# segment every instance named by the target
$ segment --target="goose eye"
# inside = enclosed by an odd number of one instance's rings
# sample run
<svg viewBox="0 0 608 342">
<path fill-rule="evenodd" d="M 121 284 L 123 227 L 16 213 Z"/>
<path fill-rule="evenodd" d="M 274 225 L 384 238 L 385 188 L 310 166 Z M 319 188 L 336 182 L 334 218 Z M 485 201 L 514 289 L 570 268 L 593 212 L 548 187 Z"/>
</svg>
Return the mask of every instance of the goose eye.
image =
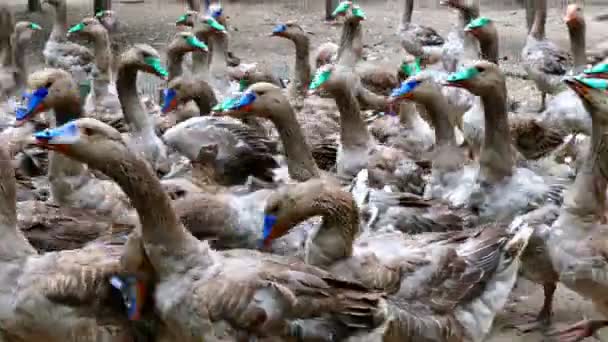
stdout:
<svg viewBox="0 0 608 342">
<path fill-rule="evenodd" d="M 89 136 L 93 135 L 94 131 L 92 129 L 88 128 L 84 128 L 83 131 L 84 134 L 88 136 Z"/>
<path fill-rule="evenodd" d="M 484 67 L 477 66 L 479 67 L 476 67 L 476 68 L 478 72 L 482 73 L 486 70 L 485 69 Z"/>
<path fill-rule="evenodd" d="M 47 89 L 51 87 L 53 83 L 50 81 L 46 83 L 44 87 L 47 88 Z"/>
</svg>

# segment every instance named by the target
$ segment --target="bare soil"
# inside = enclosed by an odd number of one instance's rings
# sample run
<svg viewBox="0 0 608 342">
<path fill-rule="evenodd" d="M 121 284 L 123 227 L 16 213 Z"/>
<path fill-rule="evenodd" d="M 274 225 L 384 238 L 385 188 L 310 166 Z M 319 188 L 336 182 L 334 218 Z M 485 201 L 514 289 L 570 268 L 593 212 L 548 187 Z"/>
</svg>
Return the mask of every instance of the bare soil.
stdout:
<svg viewBox="0 0 608 342">
<path fill-rule="evenodd" d="M 262 61 L 272 63 L 278 71 L 287 73 L 293 61 L 293 48 L 290 42 L 282 39 L 267 37 L 273 26 L 282 21 L 296 19 L 311 35 L 313 47 L 325 41 L 338 41 L 341 27 L 324 23 L 324 2 L 320 0 L 264 1 L 257 0 L 240 3 L 225 3 L 225 12 L 230 16 L 231 34 L 230 49 L 245 62 Z M 185 4 L 163 0 L 147 0 L 143 3 L 127 4 L 114 1 L 113 7 L 124 24 L 124 33 L 132 43 L 149 43 L 161 51 L 174 32 L 174 21 L 185 10 Z M 403 56 L 396 33 L 402 5 L 400 1 L 390 0 L 386 1 L 358 1 L 369 16 L 364 23 L 364 40 L 374 58 L 398 66 Z M 525 316 L 531 318 L 540 310 L 543 298 L 542 288 L 521 279 L 506 308 L 497 317 L 493 331 L 487 341 L 545 341 L 542 332 L 521 334 L 507 325 Z M 505 1 L 484 0 L 482 4 L 482 15 L 490 17 L 496 22 L 500 37 L 500 52 L 507 66 L 517 68 L 518 58 L 526 36 L 524 10 Z M 556 327 L 562 327 L 584 318 L 598 317 L 591 304 L 576 294 L 560 286 L 556 293 L 554 307 L 554 321 Z M 35 38 L 28 53 L 31 69 L 42 67 L 42 49 L 51 27 L 51 11 L 43 5 L 44 13 L 26 13 L 26 0 L 2 0 L 14 5 L 18 19 L 35 21 L 44 27 L 44 31 Z M 429 0 L 430 5 L 418 7 L 414 14 L 414 21 L 435 28 L 445 36 L 457 20 L 456 13 L 436 6 Z M 590 19 L 600 14 L 608 13 L 608 0 L 586 1 L 587 31 L 588 47 L 608 39 L 608 22 L 598 22 Z M 564 12 L 563 1 L 554 1 L 548 13 L 547 30 L 548 37 L 568 49 L 567 29 L 562 22 Z M 535 109 L 539 103 L 538 93 L 527 80 L 510 78 L 508 82 L 510 96 Z M 92 1 L 69 0 L 69 23 L 75 23 L 85 15 L 92 13 Z"/>
</svg>

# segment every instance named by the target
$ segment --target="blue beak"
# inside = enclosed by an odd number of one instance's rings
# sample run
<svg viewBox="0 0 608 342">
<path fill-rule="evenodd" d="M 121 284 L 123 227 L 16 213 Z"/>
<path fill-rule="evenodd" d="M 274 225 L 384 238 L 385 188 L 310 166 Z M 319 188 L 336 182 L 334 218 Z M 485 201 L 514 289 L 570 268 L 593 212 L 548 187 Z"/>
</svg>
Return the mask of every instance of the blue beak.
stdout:
<svg viewBox="0 0 608 342">
<path fill-rule="evenodd" d="M 277 34 L 280 33 L 285 32 L 287 28 L 285 24 L 279 24 L 275 26 L 272 32 L 273 34 Z"/>
<path fill-rule="evenodd" d="M 256 100 L 256 96 L 254 92 L 249 91 L 242 94 L 242 95 L 238 100 L 227 108 L 227 110 L 241 110 L 248 111 L 248 107 Z"/>
<path fill-rule="evenodd" d="M 30 94 L 24 94 L 27 103 L 25 109 L 26 110 L 17 110 L 16 115 L 16 119 L 18 123 L 22 123 L 33 115 L 38 113 L 44 110 L 44 100 L 48 94 L 48 89 L 44 87 L 40 87 L 34 91 Z"/>
<path fill-rule="evenodd" d="M 122 277 L 114 276 L 109 280 L 112 286 L 121 292 L 125 306 L 126 306 L 128 318 L 131 320 L 137 320 L 141 318 L 141 309 L 143 305 L 145 297 L 145 286 L 133 276 Z"/>
<path fill-rule="evenodd" d="M 79 138 L 79 129 L 77 125 L 73 122 L 70 122 L 58 127 L 41 131 L 34 133 L 34 138 L 39 141 L 49 145 L 63 145 L 72 144 L 76 142 Z"/>
<path fill-rule="evenodd" d="M 277 216 L 267 214 L 264 217 L 263 235 L 263 239 L 266 240 L 271 235 L 272 229 L 277 220 Z"/>
<path fill-rule="evenodd" d="M 398 98 L 408 94 L 420 84 L 420 82 L 415 80 L 412 80 L 408 81 L 402 82 L 400 86 L 394 89 L 391 93 L 390 97 L 393 98 Z"/>
<path fill-rule="evenodd" d="M 176 91 L 172 88 L 167 88 L 163 90 L 163 105 L 161 110 L 163 114 L 165 114 L 173 110 L 177 107 L 176 95 L 177 95 Z"/>
</svg>

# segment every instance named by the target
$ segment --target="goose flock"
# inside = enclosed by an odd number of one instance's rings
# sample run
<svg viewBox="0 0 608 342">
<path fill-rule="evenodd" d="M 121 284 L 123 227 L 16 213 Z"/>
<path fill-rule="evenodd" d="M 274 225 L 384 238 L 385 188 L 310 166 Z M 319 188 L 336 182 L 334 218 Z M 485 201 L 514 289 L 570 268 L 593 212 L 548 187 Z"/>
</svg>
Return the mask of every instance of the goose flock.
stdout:
<svg viewBox="0 0 608 342">
<path fill-rule="evenodd" d="M 0 221 L 3 237 L 0 243 L 0 341 L 384 341 L 484 341 L 489 335 L 495 316 L 503 310 L 520 275 L 543 287 L 545 298 L 536 320 L 515 324 L 522 332 L 552 326 L 553 296 L 558 282 L 590 301 L 607 320 L 585 320 L 562 330 L 542 330 L 562 342 L 581 341 L 608 324 L 608 227 L 606 222 L 608 173 L 608 53 L 586 53 L 583 6 L 570 3 L 562 19 L 570 34 L 571 52 L 546 39 L 547 0 L 530 0 L 526 10 L 527 34 L 520 65 L 542 95 L 540 111 L 524 112 L 510 96 L 499 54 L 499 35 L 493 19 L 481 15 L 481 8 L 467 0 L 444 0 L 441 4 L 459 13 L 459 20 L 444 39 L 435 29 L 412 22 L 414 0 L 405 0 L 399 34 L 404 58 L 394 65 L 364 61 L 366 13 L 359 4 L 343 0 L 331 15 L 342 27 L 341 40 L 312 47 L 308 32 L 295 21 L 278 22 L 267 35 L 293 42 L 295 60 L 289 80 L 276 75 L 268 63 L 240 58 L 231 50 L 228 18 L 220 3 L 189 1 L 189 9 L 175 21 L 175 32 L 162 55 L 150 45 L 131 42 L 126 47 L 116 42 L 117 13 L 106 10 L 68 26 L 66 0 L 45 0 L 53 8 L 54 24 L 42 52 L 46 66 L 30 73 L 26 57 L 32 36 L 40 34 L 41 26 L 31 21 L 16 22 L 8 5 L 0 5 Z M 143 100 L 137 90 L 137 79 L 142 73 L 165 81 L 158 104 Z M 92 46 L 77 44 L 72 37 L 85 37 Z"/>
</svg>

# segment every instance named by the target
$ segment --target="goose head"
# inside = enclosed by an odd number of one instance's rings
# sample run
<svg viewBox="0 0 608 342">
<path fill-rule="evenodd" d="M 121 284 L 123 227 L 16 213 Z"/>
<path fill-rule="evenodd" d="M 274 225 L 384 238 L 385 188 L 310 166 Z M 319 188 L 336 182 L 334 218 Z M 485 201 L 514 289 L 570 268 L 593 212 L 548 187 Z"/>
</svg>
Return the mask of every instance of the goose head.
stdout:
<svg viewBox="0 0 608 342">
<path fill-rule="evenodd" d="M 394 89 L 388 99 L 389 103 L 398 103 L 404 100 L 408 100 L 420 103 L 427 103 L 433 101 L 441 90 L 433 78 L 429 73 L 420 73 L 406 79 L 406 80 L 402 82 L 400 86 Z"/>
<path fill-rule="evenodd" d="M 79 23 L 74 25 L 69 29 L 67 33 L 68 37 L 71 36 L 81 35 L 89 38 L 96 37 L 102 35 L 107 32 L 106 28 L 97 18 L 93 17 L 89 17 L 84 19 Z"/>
<path fill-rule="evenodd" d="M 289 39 L 294 40 L 300 37 L 305 37 L 307 34 L 301 26 L 295 21 L 290 21 L 278 24 L 275 26 L 269 36 L 276 37 L 281 37 Z"/>
<path fill-rule="evenodd" d="M 171 112 L 181 104 L 183 104 L 195 98 L 199 92 L 199 87 L 202 85 L 196 79 L 188 77 L 178 76 L 170 81 L 167 88 L 163 90 L 163 105 L 161 109 L 163 114 Z"/>
<path fill-rule="evenodd" d="M 83 162 L 98 164 L 110 160 L 114 156 L 121 155 L 129 150 L 119 131 L 100 121 L 90 118 L 81 118 L 57 127 L 38 132 L 34 134 L 35 144 L 43 148 L 56 151 Z"/>
<path fill-rule="evenodd" d="M 21 125 L 26 121 L 34 117 L 39 113 L 43 112 L 49 109 L 59 107 L 67 101 L 79 101 L 79 91 L 70 73 L 60 69 L 47 68 L 32 73 L 28 78 L 28 88 L 31 90 L 25 94 L 26 102 L 26 107 L 22 110 L 17 111 L 16 125 Z"/>
<path fill-rule="evenodd" d="M 155 75 L 163 79 L 167 79 L 168 73 L 164 67 L 162 66 L 160 56 L 157 50 L 146 44 L 137 44 L 126 51 L 120 56 L 119 63 L 119 69 L 126 67 Z"/>
<path fill-rule="evenodd" d="M 189 10 L 178 18 L 175 23 L 176 26 L 180 27 L 180 26 L 192 28 L 194 27 L 196 18 L 198 14 L 198 12 L 190 10 Z"/>
<path fill-rule="evenodd" d="M 472 20 L 465 26 L 464 31 L 474 36 L 480 41 L 486 41 L 496 39 L 497 31 L 494 22 L 490 19 L 486 17 L 479 17 Z"/>
<path fill-rule="evenodd" d="M 579 76 L 571 77 L 564 78 L 563 82 L 576 93 L 590 113 L 603 113 L 608 114 L 608 80 L 604 79 L 587 78 Z"/>
<path fill-rule="evenodd" d="M 597 64 L 591 68 L 584 71 L 584 76 L 586 77 L 595 78 L 608 79 L 608 63 L 600 63 L 598 64 Z"/>
<path fill-rule="evenodd" d="M 111 10 L 100 10 L 102 11 L 98 11 L 95 15 L 95 18 L 105 27 L 107 31 L 111 32 L 115 30 L 117 25 L 117 16 L 115 11 Z"/>
<path fill-rule="evenodd" d="M 402 62 L 399 68 L 398 72 L 398 76 L 399 80 L 404 80 L 421 72 L 422 65 L 421 67 L 422 58 L 413 56 L 409 54 Z"/>
<path fill-rule="evenodd" d="M 237 118 L 244 118 L 248 116 L 256 116 L 270 119 L 275 117 L 290 107 L 290 104 L 287 98 L 283 93 L 281 88 L 270 83 L 262 82 L 253 84 L 249 87 L 239 96 L 226 99 L 225 101 L 217 105 L 213 110 L 215 115 L 225 115 Z"/>
<path fill-rule="evenodd" d="M 198 39 L 192 32 L 187 31 L 183 31 L 175 34 L 174 38 L 172 39 L 167 48 L 167 50 L 175 53 L 184 54 L 190 52 L 199 51 L 204 52 L 208 52 L 208 46 L 203 42 Z"/>
<path fill-rule="evenodd" d="M 312 217 L 322 215 L 326 213 L 333 208 L 345 206 L 352 208 L 357 208 L 351 193 L 346 193 L 336 184 L 328 180 L 316 178 L 305 182 L 286 186 L 274 192 L 267 200 L 264 211 L 263 242 L 264 246 L 268 246 L 272 241 L 287 234 L 291 228 Z M 336 212 L 336 216 L 343 213 Z"/>
<path fill-rule="evenodd" d="M 496 64 L 486 61 L 479 61 L 458 72 L 451 74 L 447 79 L 445 84 L 448 86 L 457 87 L 466 89 L 473 94 L 479 96 L 483 96 L 489 94 L 493 94 L 498 91 L 504 91 L 505 83 L 505 77 Z"/>
<path fill-rule="evenodd" d="M 335 64 L 327 64 L 318 68 L 309 86 L 309 95 L 317 95 L 322 91 L 331 91 L 335 89 L 344 89 L 344 87 L 349 87 L 357 82 L 356 76 L 352 73 Z"/>
<path fill-rule="evenodd" d="M 211 4 L 210 4 L 207 11 L 208 15 L 215 19 L 217 22 L 224 26 L 226 26 L 228 17 L 224 14 L 223 8 L 220 2 L 215 2 Z"/>
<path fill-rule="evenodd" d="M 364 20 L 366 16 L 360 6 L 356 5 L 351 1 L 341 1 L 332 13 L 331 16 L 333 18 L 344 17 L 348 21 L 358 22 Z"/>
<path fill-rule="evenodd" d="M 29 41 L 34 33 L 42 30 L 41 26 L 33 22 L 29 21 L 21 21 L 15 24 L 15 32 L 14 30 L 15 35 L 19 41 Z"/>
<path fill-rule="evenodd" d="M 584 26 L 585 24 L 584 16 L 582 8 L 577 4 L 574 3 L 567 6 L 566 13 L 563 20 L 569 28 Z"/>
<path fill-rule="evenodd" d="M 204 35 L 202 36 L 215 35 L 225 36 L 227 33 L 226 27 L 217 21 L 213 16 L 209 15 L 205 15 L 200 18 L 201 25 L 199 29 L 197 29 L 197 36 Z"/>
</svg>

